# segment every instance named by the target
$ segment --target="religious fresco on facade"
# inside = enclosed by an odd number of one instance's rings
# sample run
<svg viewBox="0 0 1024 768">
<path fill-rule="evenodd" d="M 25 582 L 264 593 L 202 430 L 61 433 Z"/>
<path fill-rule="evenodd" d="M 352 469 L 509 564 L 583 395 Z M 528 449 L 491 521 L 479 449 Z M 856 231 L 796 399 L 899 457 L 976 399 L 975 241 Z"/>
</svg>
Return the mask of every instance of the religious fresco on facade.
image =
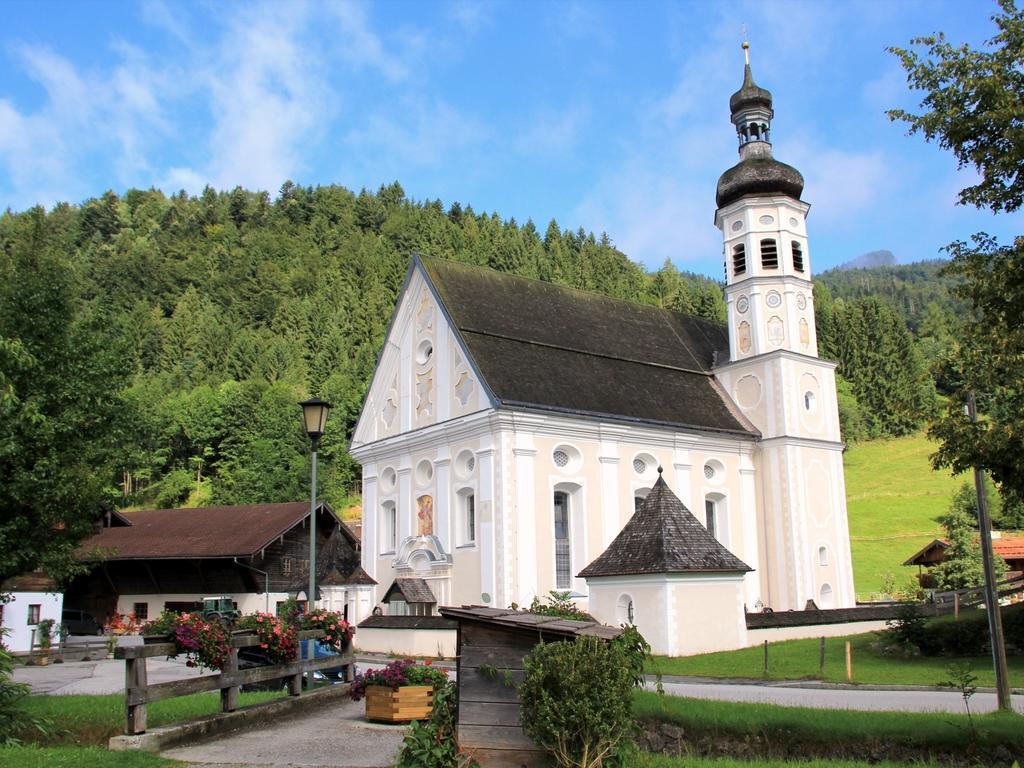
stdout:
<svg viewBox="0 0 1024 768">
<path fill-rule="evenodd" d="M 418 536 L 426 536 L 433 535 L 433 501 L 431 495 L 424 495 L 417 498 L 417 522 L 418 520 L 417 533 Z"/>
</svg>

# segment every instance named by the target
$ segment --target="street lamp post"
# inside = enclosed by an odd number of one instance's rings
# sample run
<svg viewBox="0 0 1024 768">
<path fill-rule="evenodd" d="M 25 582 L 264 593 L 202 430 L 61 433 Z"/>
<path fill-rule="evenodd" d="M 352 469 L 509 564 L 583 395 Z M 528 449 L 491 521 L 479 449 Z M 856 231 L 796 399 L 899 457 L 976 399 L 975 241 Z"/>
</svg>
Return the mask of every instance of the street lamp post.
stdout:
<svg viewBox="0 0 1024 768">
<path fill-rule="evenodd" d="M 306 609 L 307 613 L 312 612 L 316 594 L 316 510 L 317 488 L 317 454 L 319 441 L 324 433 L 327 419 L 330 411 L 333 406 L 328 402 L 315 398 L 301 402 L 305 429 L 311 440 L 311 456 L 312 460 L 311 479 L 310 534 L 309 575 L 309 585 Z"/>
</svg>

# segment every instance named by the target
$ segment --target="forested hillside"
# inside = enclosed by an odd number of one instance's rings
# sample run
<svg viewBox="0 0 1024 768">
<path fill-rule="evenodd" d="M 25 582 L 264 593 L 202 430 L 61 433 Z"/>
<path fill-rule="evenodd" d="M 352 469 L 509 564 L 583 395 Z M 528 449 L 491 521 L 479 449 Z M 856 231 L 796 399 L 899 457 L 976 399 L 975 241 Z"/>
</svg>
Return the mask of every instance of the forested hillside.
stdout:
<svg viewBox="0 0 1024 768">
<path fill-rule="evenodd" d="M 616 248 L 606 236 L 561 229 L 554 220 L 544 229 L 438 201 L 412 202 L 396 182 L 373 193 L 355 193 L 338 186 L 307 188 L 286 184 L 277 198 L 242 190 L 167 197 L 159 191 L 132 190 L 121 196 L 111 193 L 84 203 L 0 215 L 0 290 L 27 294 L 58 270 L 74 291 L 78 324 L 104 354 L 122 401 L 120 420 L 97 466 L 125 506 L 255 502 L 303 498 L 308 492 L 308 442 L 300 427 L 297 401 L 313 393 L 336 404 L 321 450 L 324 495 L 337 505 L 357 486 L 357 470 L 345 451 L 410 255 L 416 252 L 473 263 L 724 321 L 725 307 L 719 282 L 679 271 L 669 263 L 650 274 Z M 840 361 L 842 410 L 848 438 L 905 434 L 917 428 L 933 405 L 934 388 L 925 366 L 948 343 L 953 306 L 932 264 L 823 274 L 816 292 L 821 353 Z M 0 344 L 21 335 L 27 319 L 0 315 Z"/>
</svg>

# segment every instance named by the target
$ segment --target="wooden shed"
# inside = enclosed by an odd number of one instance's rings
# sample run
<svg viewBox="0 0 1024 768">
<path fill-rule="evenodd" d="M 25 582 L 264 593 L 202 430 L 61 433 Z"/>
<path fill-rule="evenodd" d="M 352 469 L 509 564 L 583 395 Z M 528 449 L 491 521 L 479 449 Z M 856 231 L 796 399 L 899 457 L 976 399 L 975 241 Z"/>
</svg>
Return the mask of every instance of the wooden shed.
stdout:
<svg viewBox="0 0 1024 768">
<path fill-rule="evenodd" d="M 520 703 L 516 686 L 523 678 L 523 659 L 539 641 L 554 642 L 574 639 L 579 636 L 595 636 L 609 640 L 618 636 L 622 630 L 590 621 L 570 620 L 521 611 L 474 606 L 440 608 L 440 614 L 458 623 L 457 670 L 459 692 L 458 715 L 458 741 L 461 748 L 473 755 L 482 768 L 528 768 L 550 764 L 546 753 L 522 732 L 520 716 Z"/>
</svg>

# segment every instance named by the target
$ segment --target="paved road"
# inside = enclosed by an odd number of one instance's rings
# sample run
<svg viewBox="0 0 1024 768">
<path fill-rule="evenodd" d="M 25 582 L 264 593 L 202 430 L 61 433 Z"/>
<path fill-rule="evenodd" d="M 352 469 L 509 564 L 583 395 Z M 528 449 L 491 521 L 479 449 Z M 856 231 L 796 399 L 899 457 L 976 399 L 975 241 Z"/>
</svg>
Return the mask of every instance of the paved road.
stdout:
<svg viewBox="0 0 1024 768">
<path fill-rule="evenodd" d="M 315 713 L 286 718 L 274 727 L 225 736 L 214 741 L 173 749 L 161 753 L 162 757 L 211 766 L 241 766 L 267 768 L 386 768 L 394 765 L 406 728 L 402 726 L 369 723 L 364 720 L 364 703 L 344 700 Z"/>
<path fill-rule="evenodd" d="M 911 690 L 869 689 L 864 686 L 840 686 L 810 682 L 772 682 L 748 681 L 729 683 L 696 679 L 666 680 L 663 685 L 667 694 L 694 698 L 777 704 L 781 706 L 882 711 L 938 712 L 965 713 L 963 698 L 959 692 L 924 689 Z M 970 705 L 972 713 L 990 712 L 997 708 L 996 694 L 978 692 L 971 698 Z M 1011 696 L 1014 709 L 1024 714 L 1024 695 Z M 654 685 L 650 679 L 647 687 L 653 689 Z"/>
</svg>

